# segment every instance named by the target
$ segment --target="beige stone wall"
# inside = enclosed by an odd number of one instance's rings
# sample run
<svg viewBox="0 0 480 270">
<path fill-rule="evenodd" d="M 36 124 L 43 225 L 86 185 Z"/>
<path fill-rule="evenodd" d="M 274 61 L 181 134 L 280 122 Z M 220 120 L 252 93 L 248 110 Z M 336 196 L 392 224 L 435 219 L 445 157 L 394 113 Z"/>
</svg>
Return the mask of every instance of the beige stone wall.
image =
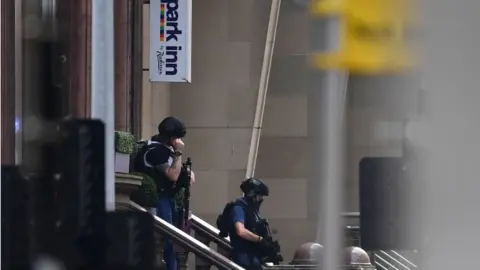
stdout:
<svg viewBox="0 0 480 270">
<path fill-rule="evenodd" d="M 358 164 L 363 157 L 401 157 L 403 153 L 403 145 L 402 140 L 404 133 L 404 125 L 406 121 L 416 119 L 420 113 L 420 97 L 419 86 L 409 74 L 400 76 L 377 76 L 373 77 L 363 76 L 349 76 L 348 119 L 348 138 L 347 147 L 348 151 L 347 162 L 347 176 L 346 203 L 347 211 L 359 211 L 359 191 Z"/>
<path fill-rule="evenodd" d="M 145 31 L 143 105 L 143 137 L 147 137 L 156 132 L 159 121 L 169 115 L 178 116 L 186 122 L 188 129 L 186 154 L 192 157 L 198 182 L 192 190 L 192 210 L 199 216 L 212 223 L 226 202 L 240 195 L 239 185 L 245 176 L 269 13 L 270 1 L 246 0 L 196 0 L 193 4 L 193 21 L 192 84 L 162 84 L 148 82 L 148 5 L 145 6 Z M 308 69 L 305 63 L 309 45 L 309 26 L 307 11 L 289 1 L 283 1 L 280 16 L 259 152 L 255 174 L 266 181 L 271 188 L 271 195 L 262 208 L 263 215 L 269 218 L 272 228 L 276 229 L 287 260 L 291 259 L 294 250 L 303 242 L 315 240 L 316 228 L 312 213 L 317 208 L 312 197 L 319 196 L 311 189 L 315 187 L 315 179 L 310 179 L 311 153 L 311 124 L 316 120 L 308 106 L 313 106 L 309 100 Z M 404 85 L 395 82 L 393 89 L 386 78 L 377 79 L 360 77 L 351 77 L 349 82 L 347 112 L 348 127 L 346 176 L 347 180 L 346 197 L 346 211 L 358 211 L 358 162 L 365 156 L 401 156 L 402 120 L 415 116 L 416 108 L 403 106 L 416 99 L 416 92 L 406 91 Z"/>
<path fill-rule="evenodd" d="M 142 136 L 147 137 L 154 133 L 160 120 L 167 115 L 174 115 L 184 120 L 188 127 L 187 136 L 185 140 L 187 145 L 186 154 L 192 158 L 198 183 L 192 190 L 192 209 L 198 215 L 212 222 L 227 201 L 240 195 L 239 184 L 245 178 L 248 151 L 250 142 L 267 26 L 270 2 L 249 0 L 237 1 L 211 0 L 203 0 L 193 2 L 193 21 L 192 84 L 162 84 L 148 82 L 148 5 L 145 5 L 144 35 L 145 39 L 143 102 L 143 125 Z"/>
<path fill-rule="evenodd" d="M 188 126 L 187 145 L 186 153 L 192 157 L 198 182 L 192 190 L 192 210 L 211 222 L 223 208 L 226 202 L 240 194 L 238 187 L 245 175 L 255 107 L 269 11 L 269 2 L 249 0 L 243 1 L 205 0 L 193 2 L 193 25 L 192 84 L 171 84 L 171 113 L 183 119 Z"/>
<path fill-rule="evenodd" d="M 280 14 L 268 93 L 256 170 L 256 175 L 266 181 L 271 188 L 271 194 L 264 204 L 262 212 L 269 220 L 272 227 L 278 231 L 277 237 L 282 245 L 283 253 L 286 260 L 290 260 L 296 248 L 303 243 L 309 241 L 315 241 L 316 222 L 310 218 L 308 203 L 310 152 L 310 141 L 308 128 L 308 70 L 306 64 L 306 56 L 308 52 L 308 18 L 306 9 L 295 5 L 290 1 L 283 1 Z"/>
</svg>

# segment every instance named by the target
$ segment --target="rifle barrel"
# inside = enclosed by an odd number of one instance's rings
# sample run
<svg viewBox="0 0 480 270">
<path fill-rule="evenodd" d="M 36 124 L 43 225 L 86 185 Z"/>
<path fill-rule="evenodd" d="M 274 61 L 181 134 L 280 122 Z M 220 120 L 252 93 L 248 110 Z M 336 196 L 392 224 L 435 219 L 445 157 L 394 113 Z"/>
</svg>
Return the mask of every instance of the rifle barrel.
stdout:
<svg viewBox="0 0 480 270">
<path fill-rule="evenodd" d="M 184 212 L 184 220 L 185 226 L 188 221 L 189 213 L 190 193 L 191 174 L 192 168 L 192 162 L 190 157 L 188 157 L 185 163 L 187 170 L 188 178 L 188 182 L 185 188 L 185 193 Z"/>
</svg>

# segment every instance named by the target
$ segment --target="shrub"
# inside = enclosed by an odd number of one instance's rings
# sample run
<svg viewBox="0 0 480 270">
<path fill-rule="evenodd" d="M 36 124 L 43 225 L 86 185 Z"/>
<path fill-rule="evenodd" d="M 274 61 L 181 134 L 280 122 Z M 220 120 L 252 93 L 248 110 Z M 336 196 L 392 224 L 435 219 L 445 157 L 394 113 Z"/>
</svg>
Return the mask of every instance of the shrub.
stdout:
<svg viewBox="0 0 480 270">
<path fill-rule="evenodd" d="M 134 202 L 138 204 L 143 207 L 156 207 L 158 196 L 156 184 L 154 180 L 149 176 L 143 173 L 134 172 L 131 174 L 142 176 L 142 184 L 136 191 L 131 194 L 130 199 Z"/>
<path fill-rule="evenodd" d="M 133 152 L 134 142 L 134 137 L 131 133 L 120 131 L 115 131 L 115 151 L 121 153 L 126 154 L 130 154 Z"/>
</svg>

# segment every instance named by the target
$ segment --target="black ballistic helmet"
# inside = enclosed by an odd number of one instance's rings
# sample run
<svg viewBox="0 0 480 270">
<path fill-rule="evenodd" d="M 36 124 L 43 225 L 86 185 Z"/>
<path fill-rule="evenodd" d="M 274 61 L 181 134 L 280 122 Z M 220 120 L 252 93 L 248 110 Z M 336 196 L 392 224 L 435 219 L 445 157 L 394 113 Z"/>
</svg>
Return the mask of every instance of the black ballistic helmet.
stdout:
<svg viewBox="0 0 480 270">
<path fill-rule="evenodd" d="M 252 196 L 256 195 L 267 196 L 269 195 L 269 189 L 267 185 L 259 179 L 255 178 L 249 178 L 245 180 L 244 180 L 240 186 L 240 188 L 245 195 L 246 196 Z"/>
<path fill-rule="evenodd" d="M 171 116 L 166 118 L 160 123 L 158 127 L 158 131 L 161 137 L 168 138 L 168 139 L 173 138 L 181 138 L 185 137 L 186 133 L 186 127 L 184 123 L 180 120 L 177 118 Z"/>
</svg>

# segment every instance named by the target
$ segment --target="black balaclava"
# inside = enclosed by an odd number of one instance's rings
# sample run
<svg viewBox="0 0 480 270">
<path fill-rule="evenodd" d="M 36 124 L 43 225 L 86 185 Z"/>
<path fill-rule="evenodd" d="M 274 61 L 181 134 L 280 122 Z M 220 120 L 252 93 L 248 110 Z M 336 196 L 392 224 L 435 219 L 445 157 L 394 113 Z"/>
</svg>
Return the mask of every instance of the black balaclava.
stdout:
<svg viewBox="0 0 480 270">
<path fill-rule="evenodd" d="M 245 196 L 248 203 L 248 204 L 252 206 L 258 211 L 260 207 L 263 202 L 263 199 L 258 199 L 257 200 L 256 195 L 252 195 L 254 196 Z"/>
<path fill-rule="evenodd" d="M 157 134 L 153 136 L 152 135 L 152 140 L 158 142 L 165 144 L 169 146 L 171 146 L 170 143 L 170 139 L 164 136 L 161 136 L 161 134 Z"/>
</svg>

